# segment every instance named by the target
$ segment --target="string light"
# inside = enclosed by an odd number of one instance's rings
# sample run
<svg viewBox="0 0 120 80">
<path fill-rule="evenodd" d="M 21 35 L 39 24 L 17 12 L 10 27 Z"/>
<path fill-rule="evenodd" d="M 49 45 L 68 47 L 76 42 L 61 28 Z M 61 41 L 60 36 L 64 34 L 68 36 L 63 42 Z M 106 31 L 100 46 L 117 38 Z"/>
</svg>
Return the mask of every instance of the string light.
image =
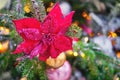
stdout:
<svg viewBox="0 0 120 80">
<path fill-rule="evenodd" d="M 73 51 L 72 50 L 68 50 L 65 52 L 69 55 L 73 55 Z"/>
<path fill-rule="evenodd" d="M 82 15 L 86 20 L 91 20 L 91 16 L 86 12 L 83 12 Z"/>
<path fill-rule="evenodd" d="M 47 12 L 50 12 L 54 4 L 53 2 L 50 2 L 50 4 L 48 8 L 47 7 Z"/>
<path fill-rule="evenodd" d="M 79 55 L 77 54 L 79 53 L 75 52 L 72 54 L 76 57 Z"/>
<path fill-rule="evenodd" d="M 11 32 L 10 31 L 9 29 L 4 27 L 0 27 L 0 34 L 7 35 Z"/>
<path fill-rule="evenodd" d="M 78 26 L 79 24 L 79 20 L 78 22 L 77 20 L 73 22 L 73 25 Z"/>
<path fill-rule="evenodd" d="M 82 51 L 80 54 L 82 58 L 85 58 L 85 55 Z"/>
<path fill-rule="evenodd" d="M 6 51 L 8 49 L 9 45 L 9 41 L 8 40 L 4 42 L 2 42 L 4 43 L 0 42 L 0 53 L 2 53 Z"/>
<path fill-rule="evenodd" d="M 117 58 L 120 58 L 120 52 L 117 52 L 116 54 Z"/>
<path fill-rule="evenodd" d="M 89 39 L 88 37 L 85 37 L 84 40 L 85 43 L 87 43 Z"/>
<path fill-rule="evenodd" d="M 2 50 L 2 43 L 0 41 L 0 50 Z"/>
<path fill-rule="evenodd" d="M 108 37 L 116 38 L 117 36 L 118 35 L 114 32 L 110 31 L 108 34 Z"/>
<path fill-rule="evenodd" d="M 25 13 L 30 13 L 31 9 L 30 11 L 30 5 L 31 7 L 30 3 L 26 3 L 28 4 L 25 4 L 24 9 Z"/>
<path fill-rule="evenodd" d="M 3 30 L 5 29 L 2 27 L 0 27 L 1 32 Z"/>
</svg>

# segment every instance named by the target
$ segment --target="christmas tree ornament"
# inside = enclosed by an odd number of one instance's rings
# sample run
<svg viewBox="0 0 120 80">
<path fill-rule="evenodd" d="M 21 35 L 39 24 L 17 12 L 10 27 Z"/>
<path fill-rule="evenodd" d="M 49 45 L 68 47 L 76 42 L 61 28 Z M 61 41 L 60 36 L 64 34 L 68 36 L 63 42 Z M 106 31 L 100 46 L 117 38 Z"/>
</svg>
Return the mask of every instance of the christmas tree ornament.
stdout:
<svg viewBox="0 0 120 80">
<path fill-rule="evenodd" d="M 6 51 L 9 47 L 9 40 L 8 40 L 4 42 L 0 42 L 0 53 L 2 53 L 6 52 Z"/>
<path fill-rule="evenodd" d="M 58 68 L 62 66 L 66 60 L 66 56 L 65 53 L 60 53 L 62 54 L 58 54 L 60 55 L 56 57 L 58 58 L 53 58 L 49 57 L 46 61 L 46 64 L 51 67 L 54 68 Z"/>
<path fill-rule="evenodd" d="M 41 22 L 38 20 L 34 18 L 24 18 L 17 20 L 13 20 L 14 23 L 17 31 L 23 39 L 23 42 L 17 46 L 16 50 L 12 53 L 15 54 L 23 52 L 25 55 L 29 55 L 31 59 L 34 57 L 39 56 L 39 60 L 45 61 L 47 58 L 52 57 L 50 58 L 55 58 L 61 53 L 67 50 L 71 50 L 72 48 L 72 39 L 65 34 L 67 30 L 71 24 L 72 20 L 72 17 L 74 13 L 74 11 L 73 11 L 64 17 L 62 13 L 60 8 L 59 3 L 57 3 L 45 18 L 43 22 Z"/>
<path fill-rule="evenodd" d="M 19 80 L 27 80 L 27 77 L 23 77 Z"/>
<path fill-rule="evenodd" d="M 47 69 L 46 72 L 49 80 L 69 80 L 71 76 L 72 70 L 70 63 L 67 61 L 65 61 L 64 65 L 63 65 L 59 68 L 55 69 L 51 68 L 52 69 Z"/>
</svg>

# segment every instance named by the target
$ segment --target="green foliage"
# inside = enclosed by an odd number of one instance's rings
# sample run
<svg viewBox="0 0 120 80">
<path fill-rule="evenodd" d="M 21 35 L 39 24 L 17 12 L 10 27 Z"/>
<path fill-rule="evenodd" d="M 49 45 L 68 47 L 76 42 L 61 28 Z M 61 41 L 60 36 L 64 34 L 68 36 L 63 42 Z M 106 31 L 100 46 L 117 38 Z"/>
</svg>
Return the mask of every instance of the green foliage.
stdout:
<svg viewBox="0 0 120 80">
<path fill-rule="evenodd" d="M 84 74 L 87 78 L 87 80 L 113 80 L 114 75 L 118 73 L 119 71 L 120 73 L 120 69 L 119 66 L 120 62 L 116 59 L 110 57 L 104 54 L 103 53 L 103 52 L 97 49 L 98 47 L 94 44 L 89 43 L 87 44 L 83 42 L 80 41 L 74 45 L 74 50 L 78 52 L 79 52 L 79 57 L 78 55 L 76 62 L 75 60 L 74 66 L 76 66 L 76 68 L 82 71 L 84 71 L 85 74 Z M 83 53 L 86 56 L 82 56 Z"/>
<path fill-rule="evenodd" d="M 46 64 L 44 62 L 40 62 L 41 64 L 41 68 L 37 69 L 39 70 L 38 74 L 39 73 L 40 80 L 48 80 L 46 73 Z"/>
<path fill-rule="evenodd" d="M 67 56 L 67 58 L 73 66 L 74 67 L 80 70 L 87 79 L 88 80 L 113 80 L 114 76 L 120 72 L 120 68 L 119 66 L 120 62 L 118 60 L 105 55 L 101 50 L 98 50 L 98 48 L 95 44 L 91 43 L 85 43 L 80 41 L 74 45 L 74 51 L 77 51 L 79 54 L 79 56 L 75 57 L 70 57 L 69 60 Z M 20 61 L 16 61 L 17 58 L 21 56 L 22 55 L 14 55 L 10 54 L 11 52 L 12 51 L 8 51 L 3 54 L 0 54 L 0 76 L 3 72 L 10 71 L 13 78 L 16 79 L 16 77 L 20 78 L 23 77 L 27 77 L 28 80 L 48 80 L 46 73 L 46 66 L 45 62 L 40 61 L 36 59 L 33 59 L 31 60 L 27 58 L 22 58 L 24 59 Z M 6 40 L 4 39 L 11 40 L 9 41 L 13 44 L 11 45 L 16 45 L 21 42 L 22 39 L 18 35 L 12 23 L 13 18 L 14 19 L 18 19 L 26 17 L 30 17 L 26 15 L 23 9 L 25 4 L 26 0 L 19 0 L 22 2 L 14 2 L 13 5 L 14 6 L 12 11 L 11 12 L 13 13 L 9 13 L 7 12 L 1 16 L 0 17 L 0 26 L 3 26 L 8 28 L 11 30 L 10 34 L 6 36 L 4 35 L 0 35 L 2 41 Z M 77 0 L 78 1 L 73 1 L 71 0 L 69 1 L 73 3 L 73 9 L 76 10 L 75 18 L 73 19 L 77 20 L 81 20 L 80 22 L 84 21 L 84 19 L 81 19 L 82 15 L 80 14 L 85 10 L 90 10 L 88 9 L 89 7 L 87 6 L 93 6 L 89 2 L 79 5 L 81 2 Z M 67 33 L 68 36 L 73 37 L 81 38 L 82 32 L 82 31 L 79 27 L 79 26 L 72 24 Z M 43 5 L 43 3 L 52 2 L 50 1 L 56 2 L 52 0 L 43 0 L 43 2 L 40 0 L 37 0 L 39 5 L 42 19 L 46 16 L 45 9 Z M 21 5 L 20 9 L 18 9 L 17 5 L 15 4 L 17 4 Z M 113 1 L 113 0 L 106 0 L 108 1 L 114 2 Z M 104 1 L 106 1 L 105 0 L 101 0 Z M 11 49 L 12 50 L 15 48 Z M 55 0 L 57 1 L 59 0 Z M 16 46 L 12 46 L 14 47 Z"/>
<path fill-rule="evenodd" d="M 16 68 L 18 71 L 19 72 L 21 73 L 22 77 L 27 77 L 28 80 L 36 80 L 34 79 L 43 80 L 47 80 L 47 77 L 45 72 L 46 70 L 46 66 L 44 62 L 39 61 L 35 59 L 31 60 L 27 59 L 22 60 L 24 61 L 19 62 L 19 63 Z"/>
<path fill-rule="evenodd" d="M 10 70 L 12 78 L 14 78 L 14 79 L 18 77 L 19 73 L 16 71 L 15 67 L 14 63 L 15 65 L 16 59 L 17 56 L 13 56 L 13 54 L 10 54 L 9 50 L 8 52 L 6 52 L 2 54 L 0 54 L 0 77 L 1 75 L 1 74 L 5 72 L 9 72 Z"/>
</svg>

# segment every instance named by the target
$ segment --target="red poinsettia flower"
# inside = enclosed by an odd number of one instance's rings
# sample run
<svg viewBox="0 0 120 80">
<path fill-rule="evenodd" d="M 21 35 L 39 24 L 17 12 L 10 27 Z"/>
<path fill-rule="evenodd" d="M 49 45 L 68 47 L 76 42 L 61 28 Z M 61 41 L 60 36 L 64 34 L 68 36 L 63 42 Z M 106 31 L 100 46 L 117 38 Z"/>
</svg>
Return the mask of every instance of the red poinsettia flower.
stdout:
<svg viewBox="0 0 120 80">
<path fill-rule="evenodd" d="M 44 61 L 45 60 L 50 56 L 53 58 L 56 58 L 61 52 L 72 49 L 72 39 L 65 35 L 66 31 L 70 25 L 72 20 L 72 17 L 74 13 L 74 11 L 71 12 L 71 13 L 64 17 L 63 14 L 62 15 L 58 2 L 51 11 L 46 17 L 42 23 L 37 20 L 38 19 L 32 18 L 25 18 L 17 20 L 13 20 L 14 23 L 16 27 L 17 32 L 22 36 L 23 40 L 23 42 L 17 46 L 16 50 L 13 53 L 15 54 L 23 52 L 26 55 L 30 55 L 30 58 L 32 58 L 36 56 L 39 56 L 39 59 Z"/>
</svg>

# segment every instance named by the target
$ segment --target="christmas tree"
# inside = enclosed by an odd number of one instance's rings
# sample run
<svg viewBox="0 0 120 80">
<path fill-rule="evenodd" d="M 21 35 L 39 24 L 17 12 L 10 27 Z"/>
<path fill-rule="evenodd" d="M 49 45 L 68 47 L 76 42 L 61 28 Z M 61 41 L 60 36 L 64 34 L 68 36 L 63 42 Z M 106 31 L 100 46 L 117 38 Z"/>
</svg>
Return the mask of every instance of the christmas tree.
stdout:
<svg viewBox="0 0 120 80">
<path fill-rule="evenodd" d="M 0 80 L 119 80 L 120 76 L 120 60 L 119 62 L 120 56 L 120 36 L 119 38 L 120 31 L 120 27 L 119 8 L 120 0 L 113 1 L 115 0 L 75 0 L 77 1 L 69 0 L 23 0 L 5 0 L 0 3 L 1 4 L 0 9 Z"/>
</svg>

